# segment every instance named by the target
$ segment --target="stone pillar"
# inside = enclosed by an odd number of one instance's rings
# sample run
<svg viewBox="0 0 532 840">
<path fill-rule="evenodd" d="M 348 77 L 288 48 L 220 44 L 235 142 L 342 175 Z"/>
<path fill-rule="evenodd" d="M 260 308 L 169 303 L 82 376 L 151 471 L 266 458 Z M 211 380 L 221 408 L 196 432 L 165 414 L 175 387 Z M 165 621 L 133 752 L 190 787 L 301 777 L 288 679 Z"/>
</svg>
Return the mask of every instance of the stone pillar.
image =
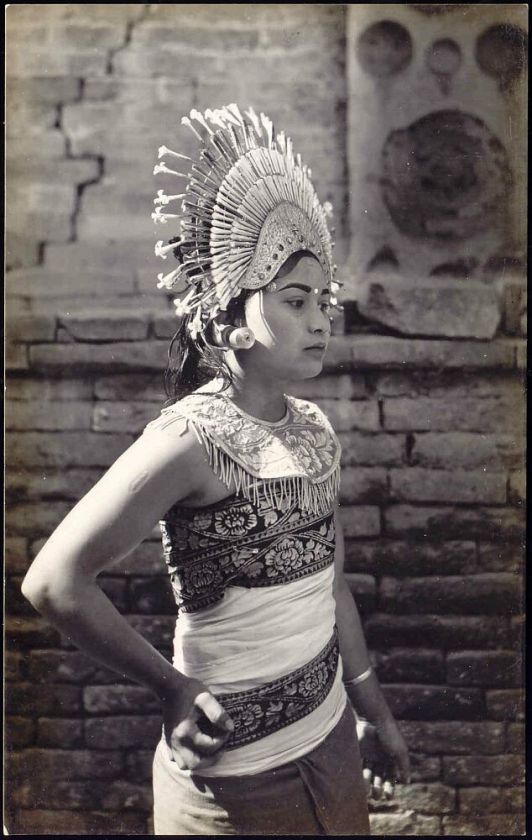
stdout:
<svg viewBox="0 0 532 840">
<path fill-rule="evenodd" d="M 351 245 L 346 271 L 346 298 L 355 300 L 362 315 L 402 334 L 492 339 L 500 322 L 501 304 L 508 296 L 507 283 L 523 285 L 525 244 L 526 124 L 526 5 L 349 4 L 347 34 L 349 200 Z"/>
</svg>

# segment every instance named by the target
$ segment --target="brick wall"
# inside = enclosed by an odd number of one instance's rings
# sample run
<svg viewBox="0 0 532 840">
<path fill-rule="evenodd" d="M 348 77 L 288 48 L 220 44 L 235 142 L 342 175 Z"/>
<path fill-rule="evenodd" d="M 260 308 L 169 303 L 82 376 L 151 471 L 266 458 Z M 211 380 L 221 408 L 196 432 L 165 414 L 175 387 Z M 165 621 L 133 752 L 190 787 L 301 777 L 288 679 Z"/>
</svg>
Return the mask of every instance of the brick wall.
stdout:
<svg viewBox="0 0 532 840">
<path fill-rule="evenodd" d="M 150 693 L 91 663 L 42 619 L 20 595 L 20 583 L 29 564 L 55 525 L 159 410 L 167 345 L 175 324 L 166 300 L 152 291 L 159 266 L 151 256 L 153 179 L 151 172 L 158 145 L 190 142 L 177 120 L 188 108 L 248 102 L 277 118 L 312 167 L 319 194 L 335 204 L 338 263 L 350 252 L 347 135 L 346 6 L 313 4 L 182 6 L 107 5 L 11 6 L 7 14 L 8 295 L 7 486 L 7 825 L 10 833 L 135 834 L 150 832 L 150 759 L 161 728 L 157 706 Z M 347 575 L 362 615 L 375 667 L 412 750 L 414 783 L 398 791 L 397 803 L 371 809 L 374 834 L 520 834 L 524 830 L 521 665 L 523 503 L 524 280 L 510 269 L 497 284 L 421 278 L 417 304 L 402 283 L 370 277 L 358 306 L 347 304 L 344 331 L 338 323 L 324 375 L 299 389 L 326 409 L 343 443 L 342 512 L 347 533 Z M 103 589 L 129 621 L 169 657 L 175 612 L 155 532 L 135 553 L 100 577 Z"/>
</svg>

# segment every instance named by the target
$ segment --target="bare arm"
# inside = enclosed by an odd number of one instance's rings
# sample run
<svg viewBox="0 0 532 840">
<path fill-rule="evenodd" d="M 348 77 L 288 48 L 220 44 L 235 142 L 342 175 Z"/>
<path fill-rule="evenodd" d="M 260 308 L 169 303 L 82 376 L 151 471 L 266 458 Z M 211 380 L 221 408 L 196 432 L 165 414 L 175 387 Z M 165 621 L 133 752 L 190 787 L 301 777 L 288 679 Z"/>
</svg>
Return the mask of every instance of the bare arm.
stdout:
<svg viewBox="0 0 532 840">
<path fill-rule="evenodd" d="M 192 735 L 208 753 L 220 748 L 221 739 L 211 738 L 192 731 L 201 711 L 216 725 L 228 726 L 228 717 L 204 685 L 181 674 L 132 627 L 102 592 L 96 581 L 97 574 L 130 553 L 152 530 L 154 526 L 172 505 L 194 493 L 205 468 L 201 453 L 191 435 L 183 426 L 183 435 L 145 434 L 127 450 L 59 525 L 32 564 L 22 584 L 22 592 L 35 607 L 92 658 L 123 675 L 152 689 L 161 699 L 165 716 L 172 731 L 168 734 L 173 747 L 182 734 L 185 747 L 177 746 L 174 758 L 180 764 L 198 766 L 185 751 L 192 746 Z M 185 732 L 175 738 L 174 724 L 185 724 Z"/>
<path fill-rule="evenodd" d="M 404 782 L 409 780 L 410 770 L 407 747 L 382 692 L 376 676 L 373 670 L 369 677 L 355 685 L 346 685 L 346 691 L 360 724 L 358 728 L 363 758 L 367 760 L 369 769 L 366 776 L 370 783 L 373 774 L 373 793 L 378 798 L 381 794 L 382 779 L 395 778 L 396 770 Z M 346 683 L 364 673 L 371 666 L 359 613 L 344 575 L 344 537 L 338 510 L 335 514 L 336 543 L 334 592 L 336 603 L 336 621 L 338 629 L 341 655 L 344 668 L 344 679 Z"/>
</svg>

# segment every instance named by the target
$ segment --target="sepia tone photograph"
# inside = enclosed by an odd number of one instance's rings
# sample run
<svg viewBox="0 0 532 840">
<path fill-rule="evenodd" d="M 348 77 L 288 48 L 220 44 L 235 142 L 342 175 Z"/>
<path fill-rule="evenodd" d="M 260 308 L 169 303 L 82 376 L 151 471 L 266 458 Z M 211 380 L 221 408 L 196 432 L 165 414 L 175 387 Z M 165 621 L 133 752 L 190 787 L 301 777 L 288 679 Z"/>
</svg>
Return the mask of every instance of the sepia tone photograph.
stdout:
<svg viewBox="0 0 532 840">
<path fill-rule="evenodd" d="M 5 441 L 4 835 L 519 836 L 525 835 L 524 638 L 528 6 L 524 4 L 269 4 L 11 4 L 6 4 Z"/>
</svg>

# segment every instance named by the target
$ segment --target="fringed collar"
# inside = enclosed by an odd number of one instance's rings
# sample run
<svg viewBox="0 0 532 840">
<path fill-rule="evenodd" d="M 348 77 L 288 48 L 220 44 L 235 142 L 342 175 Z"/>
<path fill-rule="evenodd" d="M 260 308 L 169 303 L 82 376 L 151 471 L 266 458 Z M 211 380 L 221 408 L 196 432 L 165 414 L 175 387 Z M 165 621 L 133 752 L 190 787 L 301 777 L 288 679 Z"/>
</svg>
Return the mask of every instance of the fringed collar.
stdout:
<svg viewBox="0 0 532 840">
<path fill-rule="evenodd" d="M 287 412 L 281 421 L 274 423 L 253 418 L 240 409 L 224 393 L 206 393 L 202 390 L 186 397 L 162 412 L 166 416 L 170 413 L 187 419 L 208 454 L 210 464 L 216 474 L 227 487 L 236 487 L 236 491 L 256 503 L 261 495 L 265 495 L 276 505 L 298 501 L 303 508 L 323 514 L 332 508 L 339 489 L 340 443 L 326 416 L 315 404 L 290 396 L 286 397 Z"/>
</svg>

